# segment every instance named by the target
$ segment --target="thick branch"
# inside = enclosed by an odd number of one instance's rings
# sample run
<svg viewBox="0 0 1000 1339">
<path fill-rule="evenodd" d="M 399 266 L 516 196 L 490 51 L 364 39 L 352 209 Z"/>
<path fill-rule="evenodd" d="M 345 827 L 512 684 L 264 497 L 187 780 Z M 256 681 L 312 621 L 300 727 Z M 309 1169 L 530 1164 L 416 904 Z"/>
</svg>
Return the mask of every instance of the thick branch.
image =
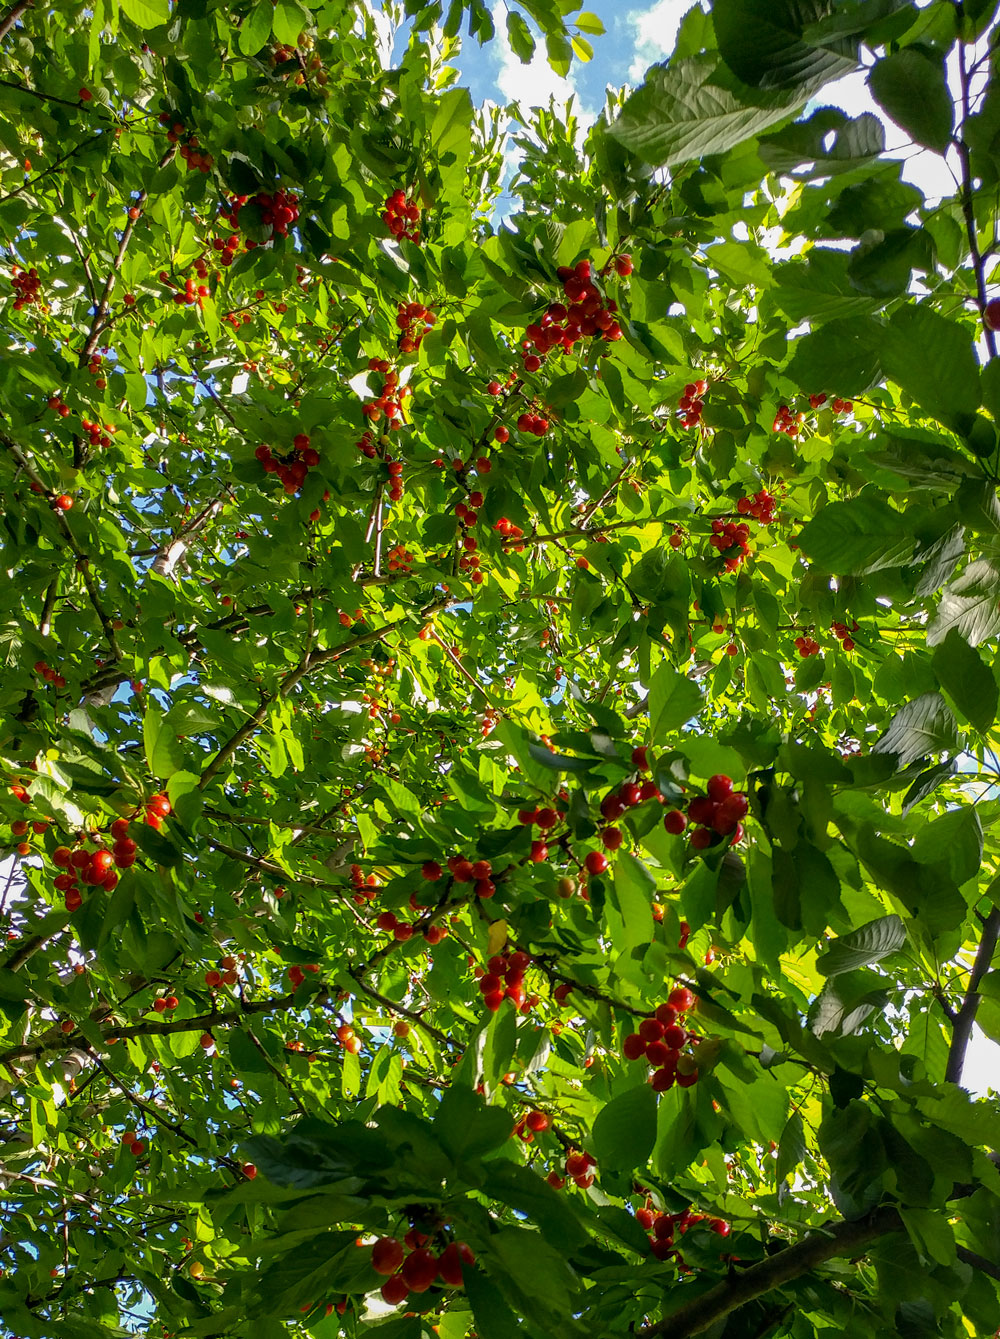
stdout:
<svg viewBox="0 0 1000 1339">
<path fill-rule="evenodd" d="M 161 1036 L 190 1031 L 209 1032 L 214 1028 L 240 1023 L 245 1017 L 256 1014 L 286 1011 L 293 1007 L 295 999 L 294 994 L 264 1000 L 247 1002 L 235 1009 L 201 1015 L 197 1017 L 172 1021 L 151 1020 L 138 1024 L 123 1027 L 112 1025 L 105 1028 L 102 1035 L 107 1042 L 112 1039 L 123 1040 L 144 1036 Z M 77 1049 L 80 1041 L 79 1036 L 60 1034 L 46 1041 L 14 1047 L 0 1054 L 0 1064 L 6 1064 L 15 1060 L 37 1058 L 45 1054 Z"/>
<path fill-rule="evenodd" d="M 979 1003 L 979 985 L 990 968 L 1000 934 L 1000 907 L 994 906 L 987 916 L 964 1000 L 955 1020 L 945 1077 L 948 1082 L 961 1084 L 966 1054 Z"/>
<path fill-rule="evenodd" d="M 852 1256 L 863 1253 L 865 1248 L 880 1237 L 903 1230 L 902 1220 L 894 1208 L 888 1207 L 877 1210 L 863 1219 L 852 1222 L 841 1221 L 826 1231 L 812 1231 L 802 1241 L 755 1265 L 740 1274 L 734 1274 L 702 1295 L 683 1304 L 669 1316 L 636 1332 L 639 1339 L 686 1339 L 702 1333 L 740 1307 L 810 1273 L 828 1260 L 840 1256 Z"/>
<path fill-rule="evenodd" d="M 978 1254 L 959 1244 L 957 1248 L 958 1258 L 975 1269 L 988 1275 L 996 1280 L 1000 1280 L 1000 1267 Z"/>
<path fill-rule="evenodd" d="M 5 17 L 0 20 L 0 41 L 3 40 L 25 10 L 30 7 L 31 0 L 17 0 Z"/>
</svg>

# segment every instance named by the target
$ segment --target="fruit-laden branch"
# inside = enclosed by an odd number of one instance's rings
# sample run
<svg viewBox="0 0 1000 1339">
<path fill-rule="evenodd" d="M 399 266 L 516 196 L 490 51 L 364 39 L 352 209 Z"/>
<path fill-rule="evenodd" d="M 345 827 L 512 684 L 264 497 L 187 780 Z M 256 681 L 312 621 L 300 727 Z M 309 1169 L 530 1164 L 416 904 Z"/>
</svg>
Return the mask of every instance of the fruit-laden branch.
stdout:
<svg viewBox="0 0 1000 1339">
<path fill-rule="evenodd" d="M 63 512 L 57 508 L 52 511 L 57 525 L 76 559 L 76 569 L 80 574 L 92 605 L 99 619 L 109 646 L 116 660 L 122 659 L 112 621 L 101 605 L 96 586 L 89 570 L 89 559 L 80 548 Z M 8 448 L 16 461 L 39 491 L 51 499 L 53 494 L 44 484 L 24 449 L 15 440 L 0 431 L 0 442 Z"/>
<path fill-rule="evenodd" d="M 272 702 L 278 697 L 286 697 L 301 680 L 326 663 L 337 660 L 361 646 L 380 641 L 406 625 L 410 620 L 399 619 L 378 629 L 371 630 L 326 649 L 311 652 L 300 665 L 283 677 L 275 694 L 263 694 L 260 704 L 251 716 L 219 750 L 203 770 L 199 784 L 203 790 L 225 765 L 242 744 L 252 737 L 260 727 Z M 420 611 L 422 619 L 450 606 L 450 599 L 436 602 Z"/>
<path fill-rule="evenodd" d="M 263 1000 L 246 1002 L 236 1009 L 212 1012 L 191 1018 L 169 1021 L 150 1020 L 142 1023 L 122 1027 L 117 1025 L 108 1026 L 102 1033 L 104 1040 L 110 1043 L 112 1039 L 127 1040 L 144 1036 L 161 1036 L 190 1031 L 210 1032 L 214 1028 L 239 1023 L 246 1017 L 258 1014 L 286 1011 L 294 1006 L 295 994 Z M 18 1060 L 30 1059 L 79 1048 L 81 1039 L 78 1034 L 61 1034 L 41 1042 L 17 1046 L 0 1053 L 0 1065 L 8 1065 Z"/>
<path fill-rule="evenodd" d="M 1000 907 L 994 906 L 986 918 L 964 1001 L 955 1018 L 945 1077 L 946 1081 L 961 1084 L 967 1050 L 980 1000 L 979 991 L 980 983 L 990 968 L 1000 934 Z"/>
<path fill-rule="evenodd" d="M 95 134 L 73 146 L 35 176 L 28 179 L 20 186 L 0 197 L 0 205 L 4 204 L 35 186 L 43 179 L 57 170 L 64 163 L 89 146 L 101 140 L 101 134 Z"/>
<path fill-rule="evenodd" d="M 167 579 L 172 579 L 176 566 L 181 562 L 198 533 L 222 508 L 225 495 L 224 491 L 208 504 L 187 524 L 183 527 L 157 551 L 150 568 L 153 573 Z"/>
<path fill-rule="evenodd" d="M 802 1241 L 751 1267 L 739 1274 L 734 1274 L 702 1295 L 683 1304 L 668 1317 L 636 1331 L 637 1339 L 689 1339 L 704 1332 L 742 1306 L 810 1273 L 829 1259 L 858 1254 L 880 1237 L 905 1230 L 897 1209 L 886 1207 L 854 1222 L 841 1221 L 826 1231 L 811 1231 Z"/>
</svg>

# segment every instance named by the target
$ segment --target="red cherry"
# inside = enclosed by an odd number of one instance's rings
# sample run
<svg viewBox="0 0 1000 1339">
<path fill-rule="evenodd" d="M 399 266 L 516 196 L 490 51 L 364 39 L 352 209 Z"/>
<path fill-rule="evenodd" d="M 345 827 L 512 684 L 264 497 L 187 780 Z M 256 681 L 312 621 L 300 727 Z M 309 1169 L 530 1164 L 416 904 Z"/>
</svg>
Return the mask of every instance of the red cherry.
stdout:
<svg viewBox="0 0 1000 1339">
<path fill-rule="evenodd" d="M 388 1276 L 394 1274 L 403 1263 L 404 1253 L 402 1244 L 395 1237 L 383 1237 L 373 1244 L 371 1262 L 373 1268 L 377 1273 Z"/>
<path fill-rule="evenodd" d="M 717 774 L 710 777 L 706 787 L 709 798 L 717 803 L 727 799 L 732 792 L 733 786 L 731 778 L 723 774 Z"/>
<path fill-rule="evenodd" d="M 668 812 L 665 816 L 663 822 L 664 829 L 670 834 L 677 835 L 684 831 L 687 824 L 687 820 L 684 814 L 680 811 L 675 809 Z"/>
<path fill-rule="evenodd" d="M 381 1296 L 387 1304 L 394 1306 L 405 1300 L 410 1291 L 409 1285 L 401 1275 L 397 1274 L 387 1279 L 381 1290 Z"/>
<path fill-rule="evenodd" d="M 608 866 L 608 860 L 602 852 L 592 851 L 586 855 L 584 862 L 584 866 L 591 875 L 598 875 L 604 872 Z"/>
<path fill-rule="evenodd" d="M 417 1248 L 404 1260 L 400 1273 L 412 1292 L 425 1292 L 438 1276 L 438 1262 L 432 1251 L 426 1248 Z"/>
<path fill-rule="evenodd" d="M 992 331 L 1000 331 L 1000 298 L 995 298 L 986 303 L 983 313 L 983 319 L 985 327 Z"/>
<path fill-rule="evenodd" d="M 600 834 L 602 843 L 607 850 L 613 851 L 617 850 L 621 847 L 623 840 L 623 834 L 620 828 L 611 826 L 603 828 Z"/>
<path fill-rule="evenodd" d="M 695 997 L 687 987 L 675 987 L 668 996 L 668 1004 L 679 1013 L 685 1013 L 695 1005 Z"/>
<path fill-rule="evenodd" d="M 627 1060 L 632 1061 L 638 1060 L 645 1054 L 646 1044 L 642 1037 L 637 1033 L 633 1033 L 626 1036 L 623 1043 L 623 1054 Z"/>
</svg>

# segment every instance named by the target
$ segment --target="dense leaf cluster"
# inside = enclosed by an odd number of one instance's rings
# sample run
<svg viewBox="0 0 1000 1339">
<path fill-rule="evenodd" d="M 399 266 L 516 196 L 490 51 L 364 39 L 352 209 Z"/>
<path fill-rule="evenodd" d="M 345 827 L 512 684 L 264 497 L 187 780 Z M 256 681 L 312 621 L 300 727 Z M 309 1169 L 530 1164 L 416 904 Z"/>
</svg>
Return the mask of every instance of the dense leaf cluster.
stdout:
<svg viewBox="0 0 1000 1339">
<path fill-rule="evenodd" d="M 496 16 L 483 0 L 401 5 L 386 24 L 357 0 L 136 0 L 42 7 L 20 0 L 0 15 L 0 546 L 0 817 L 5 853 L 0 966 L 0 1322 L 17 1337 L 355 1335 L 376 1327 L 385 1339 L 637 1336 L 978 1336 L 1000 1325 L 998 1102 L 961 1086 L 973 1022 L 1000 1041 L 996 719 L 1000 694 L 1000 363 L 985 312 L 997 263 L 1000 118 L 993 6 L 978 0 L 720 0 L 685 17 L 673 56 L 582 134 L 570 114 L 477 108 L 454 68 L 460 27 L 487 42 Z M 512 50 L 565 72 L 602 24 L 567 0 L 521 0 L 504 14 Z M 863 69 L 874 100 L 915 149 L 946 158 L 955 193 L 927 200 L 886 147 L 883 120 L 823 106 L 824 85 Z M 518 213 L 499 221 L 506 133 L 516 127 Z"/>
</svg>

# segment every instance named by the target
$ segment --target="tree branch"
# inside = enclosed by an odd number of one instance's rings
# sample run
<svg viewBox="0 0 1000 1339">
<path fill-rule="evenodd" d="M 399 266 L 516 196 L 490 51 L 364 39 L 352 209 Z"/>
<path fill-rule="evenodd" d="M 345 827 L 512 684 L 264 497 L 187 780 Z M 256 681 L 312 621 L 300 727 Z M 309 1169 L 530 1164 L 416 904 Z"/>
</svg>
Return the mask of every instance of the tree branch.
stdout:
<svg viewBox="0 0 1000 1339">
<path fill-rule="evenodd" d="M 1000 1267 L 978 1254 L 963 1246 L 959 1245 L 957 1249 L 958 1258 L 975 1269 L 988 1275 L 996 1280 L 1000 1280 Z"/>
<path fill-rule="evenodd" d="M 945 1076 L 947 1082 L 961 1084 L 967 1050 L 979 1003 L 979 985 L 990 968 L 1000 934 L 1000 906 L 994 906 L 987 916 L 964 1000 L 954 1020 L 954 1027 Z"/>
<path fill-rule="evenodd" d="M 636 1331 L 637 1339 L 685 1339 L 702 1333 L 740 1307 L 812 1271 L 829 1259 L 863 1253 L 864 1248 L 880 1237 L 904 1230 L 901 1218 L 895 1208 L 887 1207 L 877 1210 L 863 1219 L 851 1222 L 841 1221 L 826 1231 L 818 1230 L 809 1233 L 803 1240 L 752 1266 L 740 1274 L 734 1274 L 702 1295 L 682 1304 L 669 1317 Z"/>
<path fill-rule="evenodd" d="M 4 39 L 22 14 L 31 6 L 32 0 L 17 0 L 5 17 L 0 20 L 0 42 Z"/>
<path fill-rule="evenodd" d="M 287 1011 L 294 1006 L 294 994 L 265 1000 L 245 1002 L 240 1008 L 224 1011 L 215 1011 L 192 1018 L 172 1021 L 150 1021 L 123 1027 L 111 1024 L 101 1033 L 104 1040 L 126 1040 L 143 1036 L 161 1036 L 190 1031 L 207 1032 L 214 1028 L 239 1023 L 247 1016 L 264 1013 Z M 47 1041 L 13 1047 L 0 1054 L 0 1065 L 20 1059 L 38 1058 L 42 1055 L 80 1048 L 80 1036 L 66 1035 L 61 1033 Z"/>
</svg>

